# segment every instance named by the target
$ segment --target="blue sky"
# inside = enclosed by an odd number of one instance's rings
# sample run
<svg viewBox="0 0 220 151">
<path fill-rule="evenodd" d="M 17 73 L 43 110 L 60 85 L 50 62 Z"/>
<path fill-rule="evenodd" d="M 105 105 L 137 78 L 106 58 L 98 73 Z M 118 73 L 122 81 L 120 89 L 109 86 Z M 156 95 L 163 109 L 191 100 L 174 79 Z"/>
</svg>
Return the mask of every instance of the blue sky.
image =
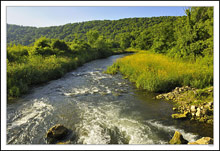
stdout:
<svg viewBox="0 0 220 151">
<path fill-rule="evenodd" d="M 147 6 L 149 7 L 7 7 L 7 23 L 28 26 L 42 27 L 58 25 L 63 25 L 68 23 L 72 23 L 85 21 L 96 20 L 115 20 L 125 18 L 141 17 L 166 16 L 181 16 L 185 15 L 184 11 L 185 7 L 153 7 Z"/>
</svg>

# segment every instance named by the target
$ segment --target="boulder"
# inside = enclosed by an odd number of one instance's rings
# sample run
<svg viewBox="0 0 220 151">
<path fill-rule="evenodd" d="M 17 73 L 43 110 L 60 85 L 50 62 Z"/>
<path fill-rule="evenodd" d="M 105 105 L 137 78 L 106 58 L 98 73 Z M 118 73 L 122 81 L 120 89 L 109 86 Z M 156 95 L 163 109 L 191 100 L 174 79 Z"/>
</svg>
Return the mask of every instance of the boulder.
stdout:
<svg viewBox="0 0 220 151">
<path fill-rule="evenodd" d="M 208 103 L 203 107 L 209 109 L 213 109 L 213 102 L 210 102 Z"/>
<path fill-rule="evenodd" d="M 161 94 L 159 95 L 158 96 L 157 94 L 156 99 L 161 99 L 165 97 Z"/>
<path fill-rule="evenodd" d="M 197 144 L 195 145 L 200 144 L 213 144 L 213 139 L 210 137 L 201 137 L 203 138 L 196 140 L 198 141 L 192 142 L 187 143 L 189 144 Z"/>
<path fill-rule="evenodd" d="M 214 108 L 213 107 L 213 102 L 209 102 L 208 104 L 210 109 Z"/>
<path fill-rule="evenodd" d="M 204 115 L 208 115 L 209 111 L 209 109 L 203 108 L 205 109 L 201 110 L 201 113 Z"/>
<path fill-rule="evenodd" d="M 201 122 L 206 122 L 207 121 L 207 117 L 205 116 L 203 117 L 202 117 L 198 120 Z"/>
<path fill-rule="evenodd" d="M 201 112 L 200 108 L 197 108 L 196 116 L 199 117 L 201 116 Z"/>
<path fill-rule="evenodd" d="M 196 106 L 195 105 L 191 105 L 191 109 L 190 107 L 191 112 L 196 112 Z"/>
<path fill-rule="evenodd" d="M 211 124 L 213 124 L 213 119 L 210 119 L 206 121 L 206 123 Z"/>
<path fill-rule="evenodd" d="M 169 144 L 187 144 L 188 142 L 188 141 L 184 139 L 181 133 L 177 131 L 175 131 L 174 136 L 172 138 L 169 142 Z"/>
<path fill-rule="evenodd" d="M 179 88 L 179 92 L 184 92 L 184 88 L 180 87 L 182 88 Z"/>
<path fill-rule="evenodd" d="M 186 119 L 188 117 L 184 114 L 172 114 L 172 118 L 177 119 Z"/>
<path fill-rule="evenodd" d="M 176 97 L 175 96 L 173 93 L 170 93 L 168 96 L 169 99 L 172 100 Z"/>
<path fill-rule="evenodd" d="M 178 91 L 179 89 L 179 87 L 177 87 L 174 89 Z"/>
<path fill-rule="evenodd" d="M 67 128 L 60 124 L 56 124 L 55 126 L 51 127 L 48 131 L 46 135 L 47 142 L 50 144 L 53 144 L 67 136 L 69 130 Z"/>
</svg>

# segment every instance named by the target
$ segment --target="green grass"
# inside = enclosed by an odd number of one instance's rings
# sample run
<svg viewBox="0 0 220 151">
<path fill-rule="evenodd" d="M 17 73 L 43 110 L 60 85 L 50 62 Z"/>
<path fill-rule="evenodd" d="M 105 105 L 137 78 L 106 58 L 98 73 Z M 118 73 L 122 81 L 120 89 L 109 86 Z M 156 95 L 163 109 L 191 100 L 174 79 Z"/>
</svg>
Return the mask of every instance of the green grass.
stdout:
<svg viewBox="0 0 220 151">
<path fill-rule="evenodd" d="M 160 54 L 155 54 L 150 52 L 142 51 L 141 52 L 119 59 L 111 66 L 107 68 L 106 73 L 115 74 L 119 72 L 123 74 L 124 77 L 129 79 L 130 81 L 135 83 L 138 88 L 144 89 L 148 91 L 157 92 L 167 92 L 173 89 L 178 86 L 189 86 L 197 88 L 204 88 L 213 85 L 213 65 L 208 65 L 197 62 L 192 63 L 190 62 L 173 59 L 167 56 Z"/>
</svg>

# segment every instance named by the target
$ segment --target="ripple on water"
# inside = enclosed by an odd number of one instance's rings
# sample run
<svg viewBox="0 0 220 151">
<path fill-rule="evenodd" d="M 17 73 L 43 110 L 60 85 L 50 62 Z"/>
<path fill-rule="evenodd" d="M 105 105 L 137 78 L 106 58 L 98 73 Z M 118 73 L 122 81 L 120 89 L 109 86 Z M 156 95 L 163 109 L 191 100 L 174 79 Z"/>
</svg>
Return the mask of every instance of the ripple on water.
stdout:
<svg viewBox="0 0 220 151">
<path fill-rule="evenodd" d="M 180 131 L 183 135 L 183 137 L 189 141 L 194 141 L 198 136 L 173 126 L 167 126 L 158 121 L 151 120 L 143 116 L 143 113 L 148 115 L 157 110 L 150 110 L 148 104 L 140 103 L 144 101 L 137 97 L 133 96 L 133 87 L 124 79 L 122 79 L 120 75 L 113 76 L 101 73 L 104 69 L 120 56 L 114 56 L 107 59 L 99 60 L 86 64 L 62 79 L 59 79 L 43 87 L 41 87 L 29 95 L 29 101 L 21 105 L 18 109 L 16 105 L 7 110 L 10 111 L 7 115 L 7 135 L 9 144 L 41 144 L 45 143 L 44 137 L 47 130 L 55 124 L 60 123 L 75 131 L 78 135 L 77 143 L 82 144 L 167 144 L 169 140 L 172 136 L 175 130 Z M 113 96 L 113 92 L 122 93 L 121 97 Z M 138 106 L 142 106 L 144 110 L 148 110 L 147 112 L 140 111 Z"/>
<path fill-rule="evenodd" d="M 156 128 L 166 132 L 168 136 L 175 130 L 180 131 L 186 139 L 191 141 L 195 140 L 196 137 L 197 136 L 189 133 L 185 133 L 183 130 L 172 127 L 167 127 L 157 122 L 147 121 L 145 124 L 132 117 L 127 116 L 121 117 L 121 108 L 116 104 L 112 103 L 106 104 L 101 102 L 97 108 L 91 104 L 81 102 L 76 105 L 82 111 L 80 116 L 81 120 L 76 126 L 76 130 L 79 135 L 78 143 L 87 144 L 167 144 L 168 142 L 167 140 L 160 137 L 160 135 L 155 135 L 154 129 L 152 129 L 152 126 L 156 127 Z"/>
<path fill-rule="evenodd" d="M 22 109 L 18 110 L 15 114 L 17 115 L 13 117 L 8 117 L 7 130 L 8 135 L 13 137 L 8 137 L 8 143 L 21 143 L 21 144 L 30 142 L 29 143 L 33 142 L 35 138 L 33 136 L 37 136 L 39 132 L 43 132 L 40 134 L 44 133 L 44 128 L 43 124 L 46 117 L 47 117 L 52 114 L 51 113 L 53 109 L 53 106 L 47 103 L 47 99 L 44 98 L 40 99 L 36 99 L 30 102 L 25 103 L 22 107 Z"/>
</svg>

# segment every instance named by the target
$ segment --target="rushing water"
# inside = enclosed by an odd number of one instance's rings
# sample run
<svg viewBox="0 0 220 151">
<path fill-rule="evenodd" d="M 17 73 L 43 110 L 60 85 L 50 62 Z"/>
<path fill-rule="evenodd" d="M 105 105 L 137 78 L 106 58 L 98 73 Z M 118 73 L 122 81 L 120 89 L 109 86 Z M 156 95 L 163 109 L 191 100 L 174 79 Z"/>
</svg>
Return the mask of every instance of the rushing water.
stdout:
<svg viewBox="0 0 220 151">
<path fill-rule="evenodd" d="M 84 144 L 167 144 L 172 137 L 175 130 L 180 131 L 185 139 L 192 141 L 204 136 L 212 136 L 213 131 L 211 126 L 190 121 L 184 121 L 174 120 L 171 118 L 172 110 L 172 102 L 168 101 L 152 99 L 155 94 L 145 92 L 137 89 L 119 74 L 114 76 L 101 73 L 118 58 L 125 56 L 123 55 L 116 55 L 105 59 L 96 60 L 86 64 L 74 71 L 67 74 L 62 78 L 32 89 L 30 93 L 18 100 L 12 102 L 8 102 L 7 109 L 7 144 L 46 144 L 45 135 L 49 128 L 58 123 L 62 124 L 76 133 L 78 137 L 71 143 Z"/>
</svg>

